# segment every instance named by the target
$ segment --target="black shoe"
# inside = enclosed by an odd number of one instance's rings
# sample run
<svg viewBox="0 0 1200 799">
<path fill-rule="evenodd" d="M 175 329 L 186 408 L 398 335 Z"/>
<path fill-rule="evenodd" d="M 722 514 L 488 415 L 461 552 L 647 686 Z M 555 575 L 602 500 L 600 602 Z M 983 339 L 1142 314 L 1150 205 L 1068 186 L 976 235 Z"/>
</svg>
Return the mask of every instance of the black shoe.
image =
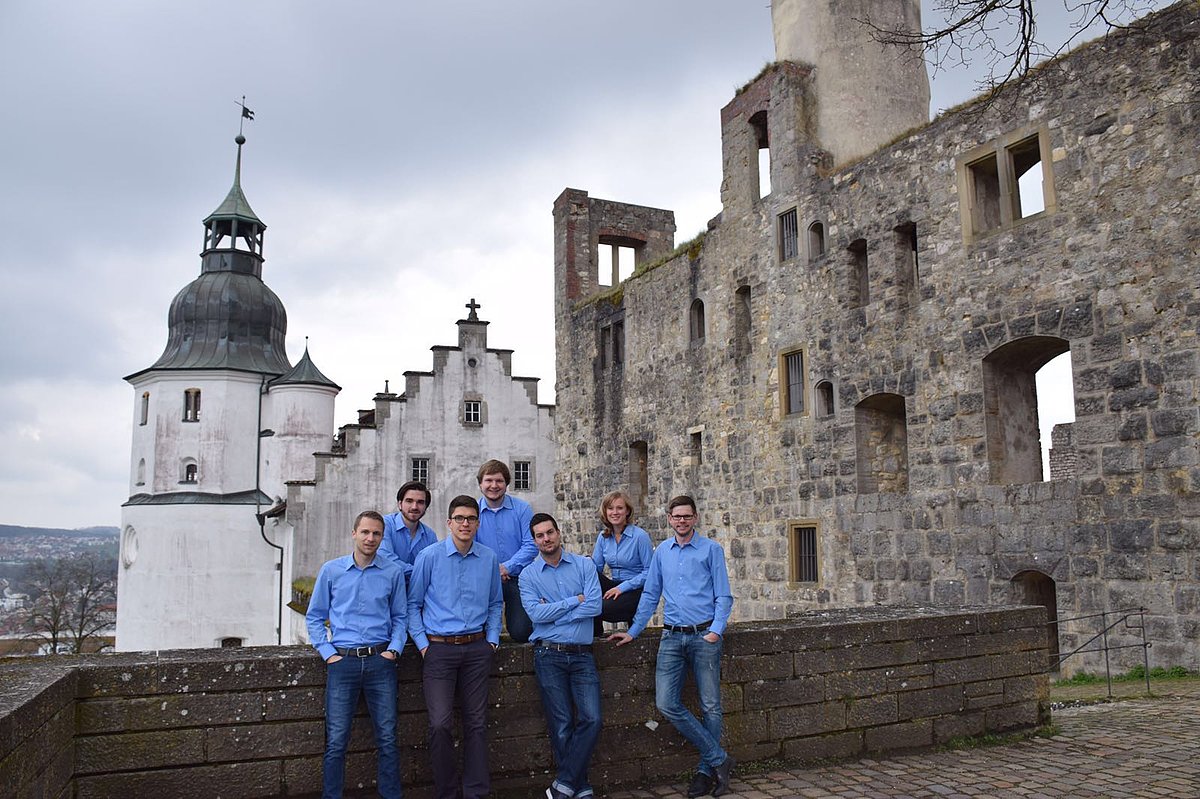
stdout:
<svg viewBox="0 0 1200 799">
<path fill-rule="evenodd" d="M 716 771 L 714 785 L 711 793 L 713 797 L 718 797 L 728 792 L 730 788 L 731 773 L 735 764 L 735 760 L 731 755 L 727 755 L 726 759 L 716 767 Z"/>
<path fill-rule="evenodd" d="M 702 772 L 697 772 L 692 779 L 687 790 L 687 798 L 694 799 L 698 797 L 709 795 L 713 787 L 713 777 Z"/>
</svg>

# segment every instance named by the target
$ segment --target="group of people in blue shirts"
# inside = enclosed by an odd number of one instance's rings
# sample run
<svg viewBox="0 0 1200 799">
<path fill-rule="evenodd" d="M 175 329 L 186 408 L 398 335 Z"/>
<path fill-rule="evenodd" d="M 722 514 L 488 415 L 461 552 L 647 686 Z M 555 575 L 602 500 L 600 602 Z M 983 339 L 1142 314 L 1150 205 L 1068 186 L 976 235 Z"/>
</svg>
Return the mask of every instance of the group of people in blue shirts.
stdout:
<svg viewBox="0 0 1200 799">
<path fill-rule="evenodd" d="M 654 548 L 647 532 L 633 523 L 633 501 L 622 491 L 608 493 L 599 506 L 601 529 L 590 558 L 566 551 L 556 519 L 508 493 L 511 474 L 505 462 L 489 459 L 478 470 L 479 498 L 460 494 L 449 503 L 446 538 L 442 539 L 422 521 L 432 497 L 426 485 L 413 481 L 399 488 L 396 513 L 361 512 L 352 524 L 352 554 L 326 562 L 317 575 L 306 616 L 309 639 L 327 665 L 325 708 L 326 746 L 323 764 L 323 797 L 341 797 L 352 717 L 360 695 L 366 699 L 378 749 L 377 790 L 390 799 L 402 796 L 396 727 L 397 697 L 396 661 L 410 636 L 421 657 L 423 690 L 429 719 L 428 747 L 437 799 L 482 799 L 491 793 L 486 734 L 488 684 L 503 622 L 513 643 L 532 642 L 535 669 L 556 765 L 556 776 L 544 794 L 550 799 L 588 799 L 596 794 L 587 771 L 601 729 L 600 684 L 592 643 L 604 637 L 604 621 L 629 625 L 604 639 L 622 647 L 638 637 L 663 602 L 663 622 L 655 673 L 656 707 L 699 752 L 700 762 L 686 792 L 689 798 L 727 793 L 735 760 L 721 746 L 720 658 L 733 602 L 723 551 L 718 543 L 697 533 L 696 502 L 685 495 L 670 500 L 667 518 L 674 534 Z M 686 672 L 694 674 L 701 713 L 698 719 L 680 700 Z M 461 769 L 454 739 L 454 705 L 458 701 L 461 726 Z"/>
</svg>

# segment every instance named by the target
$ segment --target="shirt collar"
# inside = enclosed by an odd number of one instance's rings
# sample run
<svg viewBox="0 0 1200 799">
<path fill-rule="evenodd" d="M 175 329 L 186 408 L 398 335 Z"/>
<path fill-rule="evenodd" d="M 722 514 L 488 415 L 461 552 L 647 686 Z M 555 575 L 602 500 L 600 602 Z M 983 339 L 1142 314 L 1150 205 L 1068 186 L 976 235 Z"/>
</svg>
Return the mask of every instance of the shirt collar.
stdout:
<svg viewBox="0 0 1200 799">
<path fill-rule="evenodd" d="M 446 551 L 447 556 L 458 554 L 457 548 L 451 535 L 447 535 L 443 542 L 444 547 Z M 479 544 L 477 536 L 472 542 L 472 546 L 463 557 L 470 555 L 478 556 L 477 548 Z"/>
<path fill-rule="evenodd" d="M 698 531 L 694 530 L 692 536 L 686 544 L 679 544 L 677 537 L 672 533 L 670 540 L 672 548 L 673 547 L 682 549 L 683 547 L 696 545 L 698 541 L 702 539 L 702 537 Z"/>
<path fill-rule="evenodd" d="M 489 506 L 485 497 L 481 496 L 478 500 L 479 511 L 489 510 L 495 512 L 504 509 L 513 509 L 512 496 L 506 493 L 500 507 L 494 509 Z"/>
</svg>

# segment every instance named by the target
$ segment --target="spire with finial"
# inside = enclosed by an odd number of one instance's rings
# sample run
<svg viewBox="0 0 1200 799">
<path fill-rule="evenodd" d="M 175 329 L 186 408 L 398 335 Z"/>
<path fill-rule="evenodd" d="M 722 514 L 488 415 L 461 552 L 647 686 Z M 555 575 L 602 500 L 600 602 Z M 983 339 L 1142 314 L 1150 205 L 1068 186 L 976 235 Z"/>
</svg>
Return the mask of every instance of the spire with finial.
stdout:
<svg viewBox="0 0 1200 799">
<path fill-rule="evenodd" d="M 242 148 L 246 141 L 239 124 L 239 132 L 235 139 L 237 150 L 233 185 L 222 203 L 204 220 L 205 234 L 203 257 L 203 271 L 232 271 L 249 273 L 261 278 L 261 266 L 263 259 L 263 240 L 266 226 L 250 206 L 241 186 Z M 242 120 L 253 119 L 253 113 L 245 106 L 244 101 L 239 104 L 242 110 Z"/>
</svg>

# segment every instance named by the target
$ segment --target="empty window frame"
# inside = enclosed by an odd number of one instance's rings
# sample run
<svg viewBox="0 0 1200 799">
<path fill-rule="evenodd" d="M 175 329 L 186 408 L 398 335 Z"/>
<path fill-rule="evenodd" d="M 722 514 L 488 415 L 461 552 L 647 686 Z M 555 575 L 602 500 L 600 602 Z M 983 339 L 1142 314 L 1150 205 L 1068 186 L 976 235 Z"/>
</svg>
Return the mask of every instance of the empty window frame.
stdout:
<svg viewBox="0 0 1200 799">
<path fill-rule="evenodd" d="M 750 117 L 749 122 L 755 147 L 756 156 L 752 161 L 758 166 L 754 173 L 755 191 L 753 195 L 755 199 L 762 199 L 772 192 L 771 177 L 771 158 L 769 140 L 768 115 L 765 110 L 756 113 Z"/>
<path fill-rule="evenodd" d="M 427 486 L 429 485 L 430 465 L 430 458 L 426 456 L 411 457 L 410 464 L 410 480 L 422 482 Z"/>
<path fill-rule="evenodd" d="M 139 460 L 136 471 L 136 476 L 135 485 L 142 486 L 145 484 L 146 462 L 144 458 L 140 459 Z"/>
<path fill-rule="evenodd" d="M 809 260 L 815 260 L 824 255 L 826 250 L 825 229 L 823 223 L 819 221 L 813 221 L 808 228 L 808 254 Z"/>
<path fill-rule="evenodd" d="M 150 396 L 150 392 L 144 392 L 141 396 L 139 419 L 139 425 L 145 426 L 148 422 Z"/>
<path fill-rule="evenodd" d="M 778 216 L 778 243 L 780 260 L 786 261 L 797 257 L 799 253 L 799 243 L 797 210 L 793 208 Z"/>
<path fill-rule="evenodd" d="M 822 380 L 816 384 L 815 389 L 816 415 L 820 417 L 826 417 L 833 416 L 835 412 L 833 384 L 827 380 Z"/>
<path fill-rule="evenodd" d="M 870 301 L 870 280 L 868 268 L 868 249 L 866 240 L 861 238 L 852 242 L 847 249 L 850 273 L 849 284 L 849 295 L 850 307 L 854 308 L 866 306 Z"/>
<path fill-rule="evenodd" d="M 815 583 L 819 581 L 818 528 L 814 523 L 798 523 L 789 526 L 788 537 L 789 569 L 789 582 L 798 583 Z"/>
<path fill-rule="evenodd" d="M 181 482 L 188 484 L 194 484 L 198 482 L 198 465 L 194 460 L 188 459 L 182 463 Z"/>
<path fill-rule="evenodd" d="M 463 420 L 464 424 L 473 425 L 478 425 L 482 424 L 482 402 L 479 400 L 464 400 L 463 407 Z"/>
<path fill-rule="evenodd" d="M 513 489 L 520 491 L 532 491 L 532 462 L 528 460 L 514 460 L 512 469 L 513 483 Z"/>
<path fill-rule="evenodd" d="M 184 407 L 183 422 L 199 422 L 200 410 L 201 391 L 197 388 L 190 388 L 185 390 L 184 395 Z"/>
<path fill-rule="evenodd" d="M 243 646 L 244 639 L 240 637 L 225 637 L 220 639 L 220 648 L 238 648 Z"/>
<path fill-rule="evenodd" d="M 784 415 L 802 414 L 805 410 L 804 349 L 799 349 L 781 354 L 780 359 L 780 387 L 781 395 L 780 402 Z"/>
<path fill-rule="evenodd" d="M 895 227 L 896 269 L 894 279 L 899 295 L 898 299 L 901 306 L 907 306 L 916 298 L 919 287 L 919 275 L 918 244 L 916 224 L 910 221 Z"/>
<path fill-rule="evenodd" d="M 705 334 L 705 310 L 703 300 L 697 299 L 692 302 L 689 312 L 689 337 L 691 342 L 696 343 L 704 342 Z"/>
<path fill-rule="evenodd" d="M 1045 126 L 1022 129 L 974 150 L 958 159 L 959 169 L 960 209 L 965 239 L 992 231 L 1009 227 L 1019 220 L 1057 209 L 1049 155 L 1049 132 Z"/>
<path fill-rule="evenodd" d="M 612 326 L 612 333 L 611 346 L 612 362 L 614 366 L 619 366 L 623 364 L 624 358 L 624 325 L 623 320 L 618 320 Z"/>
</svg>

